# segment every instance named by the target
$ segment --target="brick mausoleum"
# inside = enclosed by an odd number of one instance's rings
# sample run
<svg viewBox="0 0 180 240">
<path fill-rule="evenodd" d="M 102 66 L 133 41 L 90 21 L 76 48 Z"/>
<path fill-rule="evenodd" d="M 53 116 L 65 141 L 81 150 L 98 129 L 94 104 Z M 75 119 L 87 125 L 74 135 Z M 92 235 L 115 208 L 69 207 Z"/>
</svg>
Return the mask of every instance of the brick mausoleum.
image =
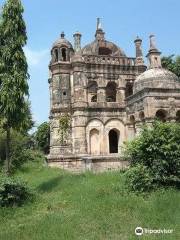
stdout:
<svg viewBox="0 0 180 240">
<path fill-rule="evenodd" d="M 48 157 L 48 162 L 49 166 L 55 166 L 79 172 L 87 170 L 100 171 L 111 169 L 124 168 L 129 164 L 120 157 L 122 148 L 124 142 L 133 138 L 140 130 L 143 123 L 151 124 L 155 117 L 164 121 L 180 121 L 180 81 L 176 75 L 169 71 L 162 68 L 161 63 L 160 52 L 156 47 L 153 34 L 150 37 L 150 48 L 147 55 L 149 62 L 148 68 L 144 63 L 142 49 L 142 40 L 138 37 L 134 40 L 136 52 L 135 57 L 128 57 L 121 48 L 112 42 L 106 40 L 104 32 L 98 18 L 95 39 L 89 44 L 83 47 L 81 45 L 81 35 L 78 31 L 74 35 L 74 47 L 66 38 L 63 32 L 60 37 L 54 44 L 51 51 L 52 59 L 49 66 L 50 72 L 49 84 L 50 88 L 50 153 Z M 60 119 L 64 119 L 66 125 L 66 131 L 60 128 Z"/>
</svg>

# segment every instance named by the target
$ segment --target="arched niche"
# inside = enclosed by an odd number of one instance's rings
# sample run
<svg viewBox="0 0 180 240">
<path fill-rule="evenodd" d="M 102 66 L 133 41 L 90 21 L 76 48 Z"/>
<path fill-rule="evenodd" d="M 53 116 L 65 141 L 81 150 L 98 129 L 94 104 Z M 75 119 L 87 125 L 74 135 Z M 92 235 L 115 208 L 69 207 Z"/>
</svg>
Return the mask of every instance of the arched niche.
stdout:
<svg viewBox="0 0 180 240">
<path fill-rule="evenodd" d="M 126 83 L 125 96 L 126 98 L 132 95 L 133 93 L 133 83 L 129 82 Z"/>
<path fill-rule="evenodd" d="M 139 114 L 139 118 L 141 121 L 142 122 L 146 121 L 145 120 L 145 116 L 144 111 L 141 111 Z"/>
<path fill-rule="evenodd" d="M 109 102 L 116 102 L 116 97 L 117 89 L 116 91 L 117 86 L 115 82 L 108 82 L 107 86 L 106 87 L 106 101 Z"/>
<path fill-rule="evenodd" d="M 59 53 L 57 48 L 53 49 L 53 53 L 52 51 L 53 57 L 53 62 L 58 62 L 59 60 Z"/>
<path fill-rule="evenodd" d="M 135 137 L 136 133 L 136 129 L 135 120 L 135 116 L 134 115 L 130 115 L 130 122 L 132 129 L 133 133 L 133 137 Z"/>
<path fill-rule="evenodd" d="M 180 123 L 180 111 L 179 109 L 176 113 L 176 122 Z"/>
<path fill-rule="evenodd" d="M 61 49 L 61 60 L 65 62 L 68 60 L 67 51 L 68 50 L 64 47 L 62 48 Z"/>
<path fill-rule="evenodd" d="M 86 128 L 86 136 L 87 144 L 88 154 L 95 154 L 95 152 L 99 152 L 99 155 L 102 151 L 103 147 L 103 136 L 104 126 L 102 121 L 96 118 L 93 118 L 87 123 Z M 93 151 L 93 141 L 96 145 L 96 141 L 99 137 L 99 139 L 96 151 L 95 148 Z M 98 130 L 98 134 L 97 132 Z"/>
<path fill-rule="evenodd" d="M 101 55 L 111 55 L 112 54 L 112 50 L 106 47 L 99 47 L 99 49 L 98 54 Z"/>
<path fill-rule="evenodd" d="M 90 138 L 89 143 L 90 141 L 90 154 L 93 155 L 99 155 L 100 153 L 100 134 L 98 130 L 94 128 L 95 129 L 90 130 L 89 136 Z"/>
<path fill-rule="evenodd" d="M 88 93 L 88 101 L 91 102 L 97 102 L 97 92 L 98 86 L 96 81 L 90 81 L 88 84 L 88 89 L 87 87 Z"/>
<path fill-rule="evenodd" d="M 164 122 L 166 122 L 167 118 L 167 114 L 168 115 L 166 110 L 162 109 L 158 109 L 160 110 L 157 110 L 155 116 L 157 120 Z"/>
</svg>

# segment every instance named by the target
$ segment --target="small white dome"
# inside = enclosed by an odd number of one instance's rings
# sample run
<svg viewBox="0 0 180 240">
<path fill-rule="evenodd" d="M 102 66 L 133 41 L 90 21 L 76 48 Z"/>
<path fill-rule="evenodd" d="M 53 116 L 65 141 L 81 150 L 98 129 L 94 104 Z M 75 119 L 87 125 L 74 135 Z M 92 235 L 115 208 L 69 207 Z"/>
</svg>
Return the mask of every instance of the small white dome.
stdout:
<svg viewBox="0 0 180 240">
<path fill-rule="evenodd" d="M 139 75 L 136 79 L 134 83 L 134 93 L 135 93 L 142 90 L 142 89 L 149 88 L 171 89 L 173 89 L 180 88 L 180 81 L 178 77 L 173 73 L 163 68 L 153 68 L 147 70 L 143 73 Z"/>
</svg>

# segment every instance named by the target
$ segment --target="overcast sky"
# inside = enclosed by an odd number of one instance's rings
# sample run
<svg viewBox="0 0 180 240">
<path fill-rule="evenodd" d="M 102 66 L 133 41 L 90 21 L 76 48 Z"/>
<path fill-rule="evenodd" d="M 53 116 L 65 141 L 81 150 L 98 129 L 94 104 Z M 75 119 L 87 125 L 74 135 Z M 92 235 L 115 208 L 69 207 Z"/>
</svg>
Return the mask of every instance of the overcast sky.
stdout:
<svg viewBox="0 0 180 240">
<path fill-rule="evenodd" d="M 48 66 L 50 59 L 50 52 L 53 42 L 59 38 L 61 31 L 64 31 L 67 39 L 73 43 L 73 33 L 79 30 L 82 34 L 82 45 L 90 42 L 94 40 L 94 35 L 96 28 L 96 18 L 99 17 L 102 19 L 102 26 L 106 34 L 106 39 L 114 42 L 120 46 L 130 58 L 135 56 L 134 40 L 138 34 L 143 40 L 143 51 L 145 56 L 149 46 L 149 35 L 153 33 L 156 37 L 157 47 L 161 50 L 163 55 L 180 54 L 180 0 L 92 0 L 88 1 L 82 0 L 22 0 L 25 10 L 24 17 L 27 25 L 28 43 L 25 50 L 29 66 L 29 72 L 31 76 L 29 81 L 30 89 L 30 97 L 33 115 L 36 125 L 48 120 L 49 110 L 49 97 L 48 74 Z M 5 1 L 0 0 L 0 6 Z"/>
</svg>

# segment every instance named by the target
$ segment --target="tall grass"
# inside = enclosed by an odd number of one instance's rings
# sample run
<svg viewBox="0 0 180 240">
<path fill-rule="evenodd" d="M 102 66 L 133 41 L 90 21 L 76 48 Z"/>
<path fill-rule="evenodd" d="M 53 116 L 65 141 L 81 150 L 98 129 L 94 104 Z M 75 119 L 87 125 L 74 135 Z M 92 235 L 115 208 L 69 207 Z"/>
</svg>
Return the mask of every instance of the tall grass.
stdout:
<svg viewBox="0 0 180 240">
<path fill-rule="evenodd" d="M 138 239 L 134 232 L 137 226 L 154 229 L 174 229 L 172 234 L 147 235 L 141 236 L 141 239 L 164 239 L 173 240 L 180 239 L 180 192 L 173 189 L 162 190 L 153 192 L 146 196 L 132 194 L 126 191 L 123 174 L 119 172 L 111 172 L 100 174 L 96 174 L 89 173 L 77 175 L 70 174 L 57 169 L 52 169 L 45 167 L 38 163 L 27 164 L 23 169 L 16 174 L 16 175 L 26 180 L 36 193 L 35 201 L 25 204 L 22 208 L 4 209 L 0 209 L 0 240 L 70 240 L 129 240 Z"/>
</svg>

